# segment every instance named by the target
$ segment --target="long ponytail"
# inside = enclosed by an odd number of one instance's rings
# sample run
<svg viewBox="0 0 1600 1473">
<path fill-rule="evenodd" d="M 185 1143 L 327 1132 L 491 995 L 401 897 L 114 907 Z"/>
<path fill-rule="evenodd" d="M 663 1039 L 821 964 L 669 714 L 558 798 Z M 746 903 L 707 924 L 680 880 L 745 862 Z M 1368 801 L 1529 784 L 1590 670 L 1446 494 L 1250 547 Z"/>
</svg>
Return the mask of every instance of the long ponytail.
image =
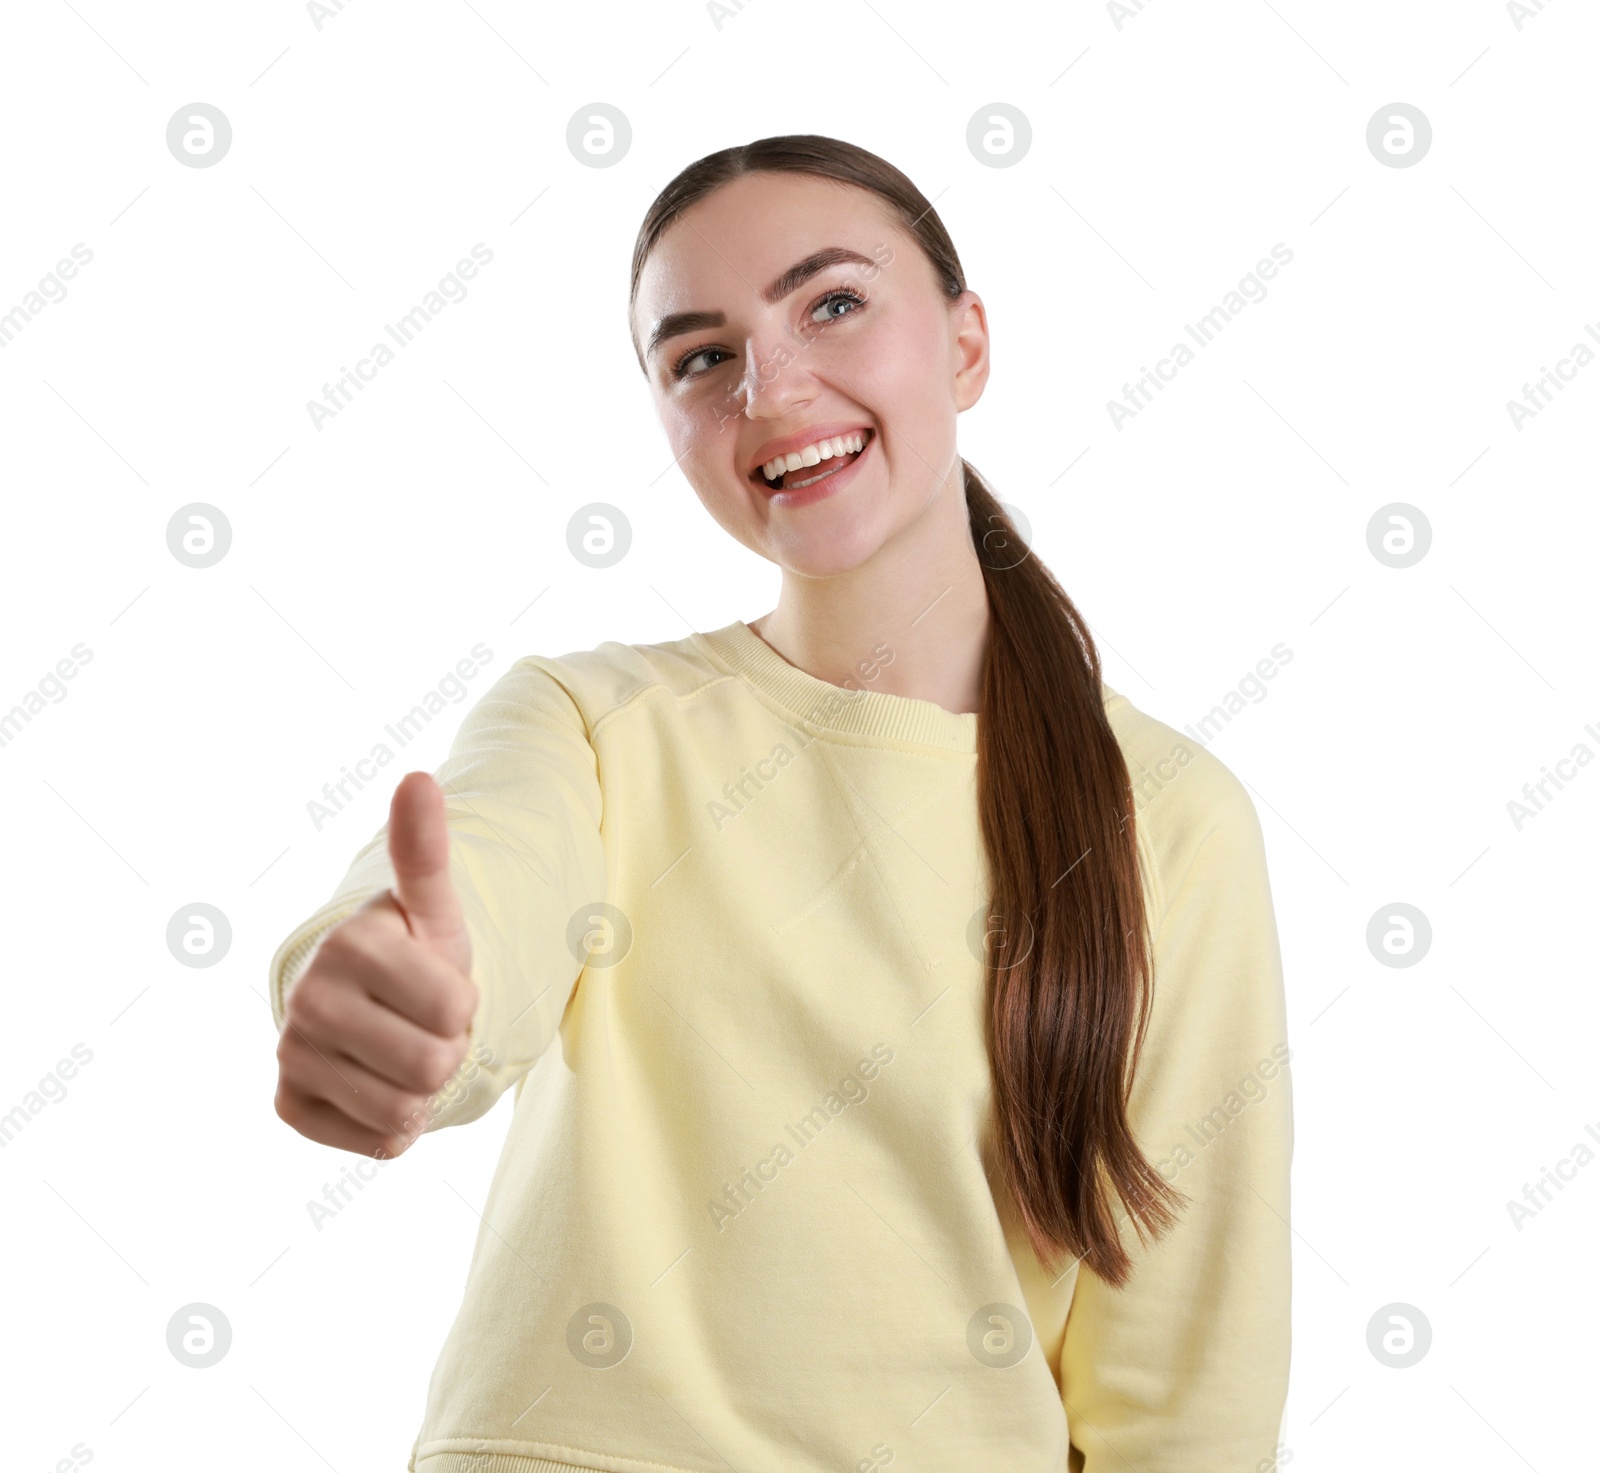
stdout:
<svg viewBox="0 0 1600 1473">
<path fill-rule="evenodd" d="M 1118 1235 L 1107 1179 L 1143 1229 L 1166 1231 L 1180 1197 L 1142 1155 L 1129 1127 L 1126 1105 L 1149 1017 L 1151 957 L 1133 822 L 1133 796 L 1125 761 L 1104 711 L 1098 650 L 1086 625 L 1053 575 L 1029 550 L 978 472 L 962 460 L 970 525 L 987 589 L 991 620 L 982 678 L 977 777 L 979 809 L 990 868 L 987 1037 L 992 1073 L 998 1161 L 1041 1262 L 1068 1250 L 1111 1283 L 1123 1284 L 1132 1265 Z"/>
</svg>

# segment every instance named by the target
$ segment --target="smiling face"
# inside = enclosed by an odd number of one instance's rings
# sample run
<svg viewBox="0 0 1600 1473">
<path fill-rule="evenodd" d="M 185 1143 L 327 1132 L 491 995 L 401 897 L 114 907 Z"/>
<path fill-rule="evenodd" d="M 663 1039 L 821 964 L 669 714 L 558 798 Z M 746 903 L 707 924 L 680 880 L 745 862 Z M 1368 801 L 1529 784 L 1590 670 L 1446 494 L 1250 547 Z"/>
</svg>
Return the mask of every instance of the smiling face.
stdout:
<svg viewBox="0 0 1600 1473">
<path fill-rule="evenodd" d="M 885 201 L 868 190 L 811 175 L 769 172 L 741 176 L 696 202 L 662 234 L 642 269 L 632 318 L 654 401 L 677 463 L 715 520 L 741 543 L 791 572 L 820 577 L 858 567 L 944 499 L 958 528 L 966 525 L 955 416 L 980 397 L 988 370 L 986 323 L 975 292 L 946 297 L 931 263 Z M 761 468 L 787 451 L 803 461 L 772 483 Z"/>
</svg>

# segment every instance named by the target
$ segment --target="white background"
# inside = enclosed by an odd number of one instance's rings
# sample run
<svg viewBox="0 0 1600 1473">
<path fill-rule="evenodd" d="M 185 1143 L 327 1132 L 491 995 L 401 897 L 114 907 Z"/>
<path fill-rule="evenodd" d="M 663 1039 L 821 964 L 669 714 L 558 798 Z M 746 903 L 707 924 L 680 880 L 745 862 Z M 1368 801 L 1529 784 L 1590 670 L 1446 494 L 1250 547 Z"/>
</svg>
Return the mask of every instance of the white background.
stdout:
<svg viewBox="0 0 1600 1473">
<path fill-rule="evenodd" d="M 1283 1436 L 1297 1470 L 1591 1468 L 1598 1160 L 1518 1230 L 1505 1204 L 1600 1126 L 1592 924 L 1599 771 L 1589 764 L 1519 830 L 1506 805 L 1579 744 L 1600 753 L 1592 575 L 1600 363 L 1518 430 L 1505 405 L 1599 324 L 1593 8 L 1556 0 L 1518 27 L 1503 4 L 1150 3 L 1119 26 L 1100 4 L 971 7 L 755 0 L 718 26 L 697 2 L 527 8 L 500 0 L 352 3 L 318 28 L 303 6 L 45 0 L 6 13 L 0 312 L 10 311 L 81 241 L 94 259 L 0 351 L 5 503 L 0 712 L 19 702 L 81 641 L 93 659 L 0 753 L 8 955 L 0 1114 L 20 1105 L 76 1043 L 94 1058 L 1 1149 L 7 1468 L 47 1470 L 84 1443 L 104 1469 L 402 1469 L 464 1272 L 510 1108 L 423 1141 L 318 1230 L 305 1206 L 355 1158 L 306 1141 L 278 1120 L 265 963 L 381 824 L 402 771 L 437 766 L 469 704 L 519 655 L 672 639 L 771 609 L 779 574 L 721 533 L 672 464 L 624 325 L 629 255 L 649 200 L 683 166 L 712 149 L 778 132 L 827 132 L 883 153 L 934 199 L 990 316 L 994 370 L 983 400 L 961 419 L 961 451 L 1031 523 L 1035 546 L 1093 624 L 1111 685 L 1174 727 L 1196 722 L 1281 641 L 1294 658 L 1212 746 L 1252 790 L 1265 830 L 1286 965 L 1296 1113 L 1294 1367 Z M 465 700 L 319 832 L 306 806 L 480 640 L 495 654 Z M 1295 259 L 1145 411 L 1118 431 L 1105 406 L 1280 241 Z M 351 405 L 317 430 L 305 406 L 480 241 L 495 259 Z M 586 569 L 567 550 L 568 517 L 592 500 L 624 510 L 634 545 L 615 568 Z M 220 507 L 234 532 L 227 558 L 196 571 L 168 553 L 167 521 L 190 501 Z M 226 113 L 234 141 L 214 167 L 183 168 L 166 149 L 167 120 L 196 100 Z M 224 1311 L 234 1342 L 217 1366 L 195 1371 L 167 1351 L 168 1319 L 194 1300 Z M 196 900 L 221 908 L 234 935 L 215 967 L 183 967 L 166 948 L 168 918 Z M 1413 167 L 1383 167 L 1366 147 L 1368 118 L 1398 100 L 1427 114 L 1434 142 Z M 1368 1351 L 1368 1320 L 1392 1301 L 1424 1311 L 1434 1340 L 1420 1364 L 1396 1371 Z M 595 101 L 627 114 L 633 144 L 612 168 L 584 167 L 566 147 L 568 119 Z M 1434 939 L 1416 966 L 1382 966 L 1366 945 L 1370 918 L 1397 901 L 1426 914 Z M 997 101 L 1028 116 L 1032 146 L 1012 167 L 986 167 L 966 147 L 968 120 Z M 1428 556 L 1401 570 L 1372 556 L 1367 525 L 1390 502 L 1417 507 L 1433 532 Z"/>
</svg>

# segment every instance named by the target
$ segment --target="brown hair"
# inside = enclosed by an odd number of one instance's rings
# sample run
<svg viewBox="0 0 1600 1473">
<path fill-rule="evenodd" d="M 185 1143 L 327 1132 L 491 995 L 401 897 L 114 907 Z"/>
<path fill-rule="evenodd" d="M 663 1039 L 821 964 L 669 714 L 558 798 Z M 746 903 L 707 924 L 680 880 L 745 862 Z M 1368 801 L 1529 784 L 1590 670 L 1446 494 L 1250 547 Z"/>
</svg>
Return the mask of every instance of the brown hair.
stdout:
<svg viewBox="0 0 1600 1473">
<path fill-rule="evenodd" d="M 1164 1180 L 1141 1153 L 1127 1119 L 1127 1104 L 1148 1021 L 1153 983 L 1151 951 L 1135 835 L 1133 794 L 1125 762 L 1104 710 L 1099 655 L 1087 626 L 1053 575 L 1029 549 L 977 472 L 963 458 L 964 494 L 991 612 L 978 723 L 977 793 L 990 871 L 985 965 L 989 1054 L 998 1163 L 1037 1257 L 1051 1269 L 1064 1251 L 1119 1287 L 1131 1272 L 1108 1187 L 1115 1189 L 1143 1235 L 1164 1233 L 1187 1198 Z M 860 187 L 884 199 L 926 255 L 949 299 L 967 289 L 956 250 L 932 205 L 903 172 L 866 149 L 822 135 L 785 135 L 723 149 L 688 165 L 662 190 L 643 219 L 632 258 L 629 323 L 644 263 L 664 231 L 690 206 L 731 180 L 756 172 L 801 172 Z"/>
</svg>

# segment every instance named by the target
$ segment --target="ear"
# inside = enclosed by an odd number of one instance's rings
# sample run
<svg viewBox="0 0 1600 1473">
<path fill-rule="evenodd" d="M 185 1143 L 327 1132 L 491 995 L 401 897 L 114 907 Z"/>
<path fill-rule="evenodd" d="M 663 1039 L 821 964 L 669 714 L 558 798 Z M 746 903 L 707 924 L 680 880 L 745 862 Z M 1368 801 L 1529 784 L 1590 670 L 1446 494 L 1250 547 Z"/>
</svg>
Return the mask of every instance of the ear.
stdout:
<svg viewBox="0 0 1600 1473">
<path fill-rule="evenodd" d="M 951 351 L 954 397 L 958 412 L 969 408 L 981 398 L 989 373 L 989 339 L 985 309 L 981 299 L 974 291 L 966 290 L 950 304 Z"/>
</svg>

